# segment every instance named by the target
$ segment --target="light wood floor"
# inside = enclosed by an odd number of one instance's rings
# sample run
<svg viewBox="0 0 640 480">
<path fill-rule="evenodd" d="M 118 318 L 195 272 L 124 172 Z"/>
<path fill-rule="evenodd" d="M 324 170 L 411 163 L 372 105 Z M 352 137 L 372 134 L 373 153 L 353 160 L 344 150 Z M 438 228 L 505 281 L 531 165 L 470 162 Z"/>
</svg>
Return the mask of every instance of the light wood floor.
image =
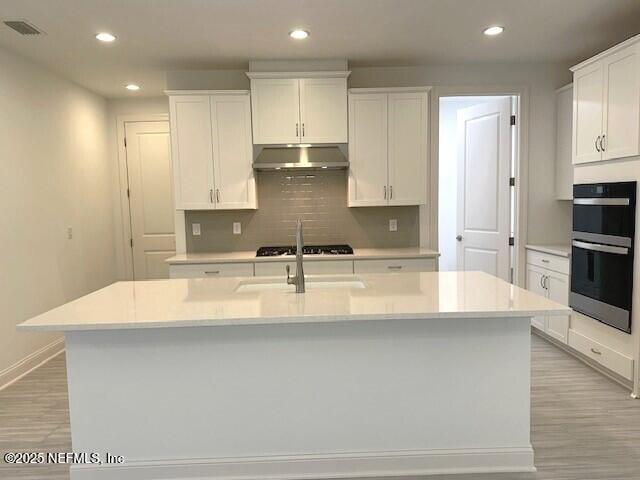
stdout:
<svg viewBox="0 0 640 480">
<path fill-rule="evenodd" d="M 463 475 L 431 476 L 430 480 L 640 480 L 640 400 L 632 400 L 626 390 L 540 338 L 532 336 L 532 440 L 535 451 L 538 472 L 533 474 Z M 71 451 L 64 355 L 61 355 L 0 393 L 0 452 L 13 451 Z M 31 479 L 68 480 L 68 467 L 54 466 L 17 468 L 6 464 L 0 459 L 0 479 Z"/>
</svg>

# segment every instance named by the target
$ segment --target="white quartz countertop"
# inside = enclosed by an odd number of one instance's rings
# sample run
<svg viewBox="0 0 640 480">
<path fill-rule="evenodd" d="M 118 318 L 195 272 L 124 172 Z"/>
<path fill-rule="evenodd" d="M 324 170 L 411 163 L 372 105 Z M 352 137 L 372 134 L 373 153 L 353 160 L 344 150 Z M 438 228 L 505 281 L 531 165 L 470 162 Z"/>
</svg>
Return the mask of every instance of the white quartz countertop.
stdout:
<svg viewBox="0 0 640 480">
<path fill-rule="evenodd" d="M 528 244 L 524 247 L 527 249 L 550 254 L 567 258 L 569 258 L 571 254 L 571 245 L 561 245 L 553 244 L 555 245 L 545 244 Z"/>
<path fill-rule="evenodd" d="M 256 257 L 256 251 L 239 251 L 235 252 L 223 252 L 193 253 L 179 254 L 167 259 L 166 262 L 172 265 L 187 264 L 230 263 L 269 262 L 278 262 L 293 261 L 295 257 L 291 256 Z M 405 248 L 387 248 L 383 249 L 375 248 L 354 248 L 354 255 L 304 255 L 305 261 L 347 260 L 362 259 L 391 259 L 414 258 L 436 258 L 440 254 L 436 251 L 419 247 L 409 247 Z"/>
<path fill-rule="evenodd" d="M 26 321 L 17 327 L 22 331 L 62 331 L 264 324 L 283 324 L 383 320 L 458 318 L 477 319 L 503 317 L 529 317 L 542 314 L 567 314 L 569 308 L 480 272 L 417 272 L 413 273 L 392 273 L 334 276 L 307 276 L 307 294 L 296 294 L 293 287 L 237 292 L 238 286 L 260 282 L 284 282 L 284 278 L 267 277 L 182 279 L 130 282 L 118 282 Z M 365 286 L 319 287 L 319 282 L 328 280 L 361 281 Z"/>
</svg>

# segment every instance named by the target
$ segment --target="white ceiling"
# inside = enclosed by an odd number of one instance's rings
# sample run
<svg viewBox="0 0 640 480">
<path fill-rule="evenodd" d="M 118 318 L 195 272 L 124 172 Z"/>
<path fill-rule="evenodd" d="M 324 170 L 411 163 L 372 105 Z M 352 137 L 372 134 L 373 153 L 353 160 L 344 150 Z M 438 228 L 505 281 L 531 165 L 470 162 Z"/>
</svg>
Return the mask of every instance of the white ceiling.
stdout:
<svg viewBox="0 0 640 480">
<path fill-rule="evenodd" d="M 0 46 L 20 53 L 105 96 L 156 95 L 163 91 L 166 70 L 222 68 L 246 68 L 249 59 L 286 59 L 347 58 L 350 66 L 524 62 L 572 62 L 580 60 L 640 32 L 640 0 L 0 0 L 0 20 L 25 19 L 46 32 L 46 36 L 34 38 L 21 36 L 0 23 Z M 507 28 L 501 37 L 491 38 L 482 35 L 482 28 L 492 24 L 502 24 Z M 95 41 L 94 33 L 108 30 L 119 37 L 115 44 L 107 45 Z M 294 27 L 304 27 L 312 33 L 308 40 L 300 41 L 289 39 L 288 32 Z M 140 83 L 144 89 L 136 94 L 127 93 L 122 87 L 127 82 Z"/>
</svg>

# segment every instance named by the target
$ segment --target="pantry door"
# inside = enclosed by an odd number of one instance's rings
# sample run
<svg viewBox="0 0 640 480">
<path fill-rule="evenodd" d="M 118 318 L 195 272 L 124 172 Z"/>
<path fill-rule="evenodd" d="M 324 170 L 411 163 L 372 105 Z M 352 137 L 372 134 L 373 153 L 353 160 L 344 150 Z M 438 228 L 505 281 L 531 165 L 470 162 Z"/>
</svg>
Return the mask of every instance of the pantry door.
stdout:
<svg viewBox="0 0 640 480">
<path fill-rule="evenodd" d="M 169 123 L 165 121 L 150 121 L 125 123 L 126 152 L 131 226 L 131 243 L 133 262 L 133 278 L 137 280 L 168 278 L 169 272 L 165 260 L 175 254 L 174 214 Z"/>
<path fill-rule="evenodd" d="M 507 281 L 510 281 L 510 250 L 509 246 L 510 228 L 511 126 L 511 99 L 506 97 L 467 108 L 458 111 L 458 129 L 457 238 L 457 262 L 459 270 L 472 271 L 483 271 Z"/>
</svg>

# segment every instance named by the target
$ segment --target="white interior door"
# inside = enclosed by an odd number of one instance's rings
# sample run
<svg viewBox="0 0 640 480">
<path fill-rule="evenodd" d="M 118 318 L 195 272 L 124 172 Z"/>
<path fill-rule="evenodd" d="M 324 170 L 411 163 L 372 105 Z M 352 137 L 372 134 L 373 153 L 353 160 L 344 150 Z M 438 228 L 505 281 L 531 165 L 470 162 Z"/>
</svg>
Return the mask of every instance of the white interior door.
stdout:
<svg viewBox="0 0 640 480">
<path fill-rule="evenodd" d="M 165 121 L 129 122 L 125 125 L 127 164 L 130 194 L 130 205 L 134 279 L 139 280 L 169 277 L 168 267 L 163 260 L 175 254 L 174 213 L 169 123 Z"/>
<path fill-rule="evenodd" d="M 510 173 L 511 133 L 510 128 L 511 102 L 509 98 L 504 98 L 467 108 L 458 111 L 458 173 L 457 192 L 458 196 L 457 213 L 457 261 L 459 270 L 480 270 L 509 281 L 510 255 L 509 247 L 510 225 Z"/>
</svg>

